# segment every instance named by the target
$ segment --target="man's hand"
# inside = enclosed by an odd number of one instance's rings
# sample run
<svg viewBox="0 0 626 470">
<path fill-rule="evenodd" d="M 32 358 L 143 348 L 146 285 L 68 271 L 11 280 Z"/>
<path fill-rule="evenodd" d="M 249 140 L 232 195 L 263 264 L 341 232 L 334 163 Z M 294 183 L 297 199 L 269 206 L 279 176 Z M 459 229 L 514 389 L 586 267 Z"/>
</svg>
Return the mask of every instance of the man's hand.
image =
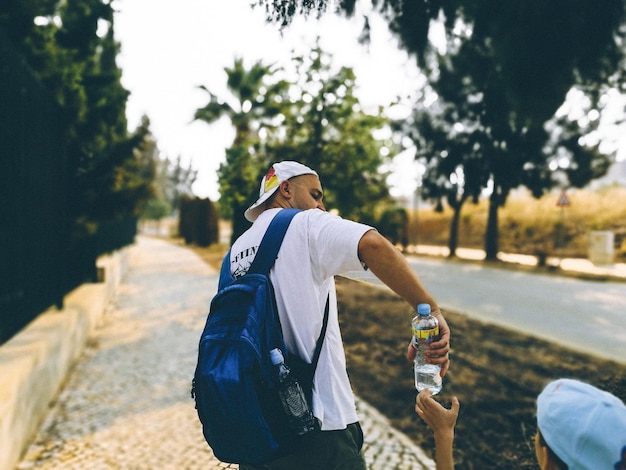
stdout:
<svg viewBox="0 0 626 470">
<path fill-rule="evenodd" d="M 437 364 L 441 366 L 440 376 L 444 377 L 448 370 L 450 365 L 450 359 L 449 355 L 450 349 L 450 337 L 451 335 L 449 327 L 445 319 L 438 309 L 431 313 L 439 320 L 439 327 L 440 339 L 437 341 L 430 344 L 430 349 L 425 352 L 427 362 L 431 364 Z M 415 357 L 416 351 L 412 342 L 408 345 L 407 352 L 407 357 L 409 361 L 413 361 Z"/>
</svg>

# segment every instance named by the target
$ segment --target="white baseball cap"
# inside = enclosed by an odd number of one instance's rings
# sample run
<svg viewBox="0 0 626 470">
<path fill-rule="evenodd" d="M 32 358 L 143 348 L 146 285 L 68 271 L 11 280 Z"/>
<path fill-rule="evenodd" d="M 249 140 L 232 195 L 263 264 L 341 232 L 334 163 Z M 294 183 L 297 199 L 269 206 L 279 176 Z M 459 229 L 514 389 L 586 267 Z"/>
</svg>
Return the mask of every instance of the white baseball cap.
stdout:
<svg viewBox="0 0 626 470">
<path fill-rule="evenodd" d="M 546 443 L 562 461 L 568 465 L 569 470 L 589 470 L 626 468 L 626 407 L 620 399 L 591 385 L 572 379 L 559 379 L 548 384 L 537 398 L 537 419 L 539 429 Z"/>
<path fill-rule="evenodd" d="M 272 165 L 261 181 L 259 193 L 259 198 L 244 213 L 245 218 L 253 223 L 263 210 L 262 206 L 276 191 L 282 182 L 290 179 L 294 177 L 309 174 L 319 176 L 316 172 L 310 168 L 296 161 L 282 161 Z"/>
</svg>

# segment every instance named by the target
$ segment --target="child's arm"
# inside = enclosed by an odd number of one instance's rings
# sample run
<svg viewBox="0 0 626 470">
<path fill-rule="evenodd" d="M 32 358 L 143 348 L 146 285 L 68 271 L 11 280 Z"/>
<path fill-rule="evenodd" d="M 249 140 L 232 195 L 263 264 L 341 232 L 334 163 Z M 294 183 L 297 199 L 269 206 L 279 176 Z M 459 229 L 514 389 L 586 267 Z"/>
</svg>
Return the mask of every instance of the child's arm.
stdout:
<svg viewBox="0 0 626 470">
<path fill-rule="evenodd" d="M 416 402 L 415 411 L 426 423 L 434 433 L 436 448 L 436 459 L 437 470 L 454 470 L 453 453 L 454 427 L 456 423 L 460 407 L 460 403 L 456 397 L 452 398 L 451 409 L 447 409 L 433 399 L 429 390 L 424 390 L 417 395 Z"/>
</svg>

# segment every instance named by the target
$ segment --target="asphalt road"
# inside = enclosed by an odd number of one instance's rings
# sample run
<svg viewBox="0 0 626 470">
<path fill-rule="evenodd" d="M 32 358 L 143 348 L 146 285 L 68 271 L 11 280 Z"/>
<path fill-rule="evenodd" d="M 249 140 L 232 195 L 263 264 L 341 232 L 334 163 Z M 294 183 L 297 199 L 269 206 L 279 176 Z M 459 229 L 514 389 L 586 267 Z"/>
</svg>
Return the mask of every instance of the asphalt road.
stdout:
<svg viewBox="0 0 626 470">
<path fill-rule="evenodd" d="M 460 263 L 431 258 L 409 257 L 409 262 L 442 308 L 511 328 L 579 350 L 626 364 L 626 283 L 618 282 L 582 280 L 554 275 L 487 267 L 476 263 Z M 378 280 L 369 272 L 351 272 L 349 277 L 380 284 Z"/>
</svg>

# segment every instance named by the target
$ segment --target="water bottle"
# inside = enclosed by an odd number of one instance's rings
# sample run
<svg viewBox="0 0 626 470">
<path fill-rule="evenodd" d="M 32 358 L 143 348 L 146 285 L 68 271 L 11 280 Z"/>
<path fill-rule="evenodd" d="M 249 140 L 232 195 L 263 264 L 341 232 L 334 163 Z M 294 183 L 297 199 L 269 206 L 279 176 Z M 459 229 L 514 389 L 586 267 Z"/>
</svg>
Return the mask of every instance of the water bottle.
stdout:
<svg viewBox="0 0 626 470">
<path fill-rule="evenodd" d="M 274 349 L 270 351 L 270 356 L 272 363 L 276 368 L 279 385 L 278 391 L 281 403 L 288 418 L 291 430 L 297 435 L 302 435 L 314 430 L 316 421 L 308 405 L 303 390 L 296 377 L 294 377 L 290 370 L 284 362 L 284 358 L 280 349 Z"/>
<path fill-rule="evenodd" d="M 418 392 L 424 389 L 429 389 L 433 395 L 439 393 L 442 387 L 442 379 L 440 376 L 440 366 L 435 364 L 430 364 L 425 361 L 424 351 L 429 349 L 430 343 L 439 340 L 439 327 L 437 318 L 431 315 L 430 304 L 418 304 L 417 309 L 418 315 L 413 318 L 412 323 L 413 345 L 416 350 L 414 362 L 415 385 Z"/>
</svg>

